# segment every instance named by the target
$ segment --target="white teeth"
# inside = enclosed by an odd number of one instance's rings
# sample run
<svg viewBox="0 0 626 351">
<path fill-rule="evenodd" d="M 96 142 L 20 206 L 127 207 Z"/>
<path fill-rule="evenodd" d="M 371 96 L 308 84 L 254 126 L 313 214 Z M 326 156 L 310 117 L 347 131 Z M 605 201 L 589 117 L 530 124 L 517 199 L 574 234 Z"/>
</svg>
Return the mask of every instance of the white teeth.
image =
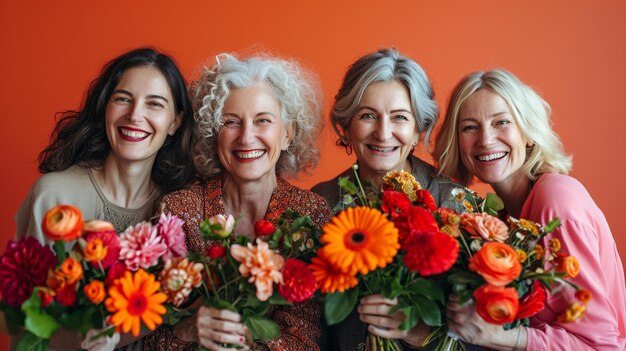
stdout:
<svg viewBox="0 0 626 351">
<path fill-rule="evenodd" d="M 257 158 L 263 156 L 261 155 L 265 154 L 265 151 L 262 151 L 258 150 L 260 151 L 242 152 L 235 152 L 235 154 L 238 158 L 247 159 Z"/>
<path fill-rule="evenodd" d="M 477 156 L 477 158 L 481 161 L 490 161 L 495 159 L 499 159 L 505 156 L 507 154 L 504 152 L 501 152 L 497 153 L 486 155 Z"/>
<path fill-rule="evenodd" d="M 394 150 L 398 147 L 392 147 L 382 148 L 371 145 L 368 145 L 368 149 L 369 148 L 375 151 L 382 152 L 389 152 Z"/>
<path fill-rule="evenodd" d="M 125 136 L 127 136 L 133 138 L 137 138 L 139 139 L 147 137 L 149 134 L 150 133 L 135 131 L 128 130 L 121 128 L 120 129 L 121 133 Z"/>
</svg>

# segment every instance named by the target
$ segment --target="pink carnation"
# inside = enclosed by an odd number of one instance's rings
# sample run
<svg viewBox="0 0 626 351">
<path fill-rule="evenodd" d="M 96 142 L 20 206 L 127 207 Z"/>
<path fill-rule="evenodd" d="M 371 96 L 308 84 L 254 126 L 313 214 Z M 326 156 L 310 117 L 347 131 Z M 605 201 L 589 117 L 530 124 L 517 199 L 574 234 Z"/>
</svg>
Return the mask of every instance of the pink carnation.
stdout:
<svg viewBox="0 0 626 351">
<path fill-rule="evenodd" d="M 492 241 L 503 242 L 507 240 L 509 236 L 507 225 L 499 219 L 486 213 L 463 213 L 461 220 L 461 226 L 467 230 L 472 238 L 477 238 Z"/>
<path fill-rule="evenodd" d="M 236 244 L 231 246 L 231 255 L 236 261 L 240 262 L 239 270 L 243 277 L 250 277 L 248 281 L 255 284 L 256 288 L 256 296 L 261 301 L 266 301 L 273 294 L 273 283 L 282 283 L 282 277 L 281 271 L 284 264 L 284 258 L 278 254 L 269 249 L 268 244 L 260 239 L 257 239 L 257 244 L 255 247 L 252 243 L 248 243 L 246 247 Z"/>
<path fill-rule="evenodd" d="M 167 246 L 167 251 L 163 259 L 167 260 L 174 257 L 186 257 L 188 252 L 187 246 L 185 240 L 185 235 L 183 229 L 184 221 L 174 215 L 162 213 L 157 226 L 159 235 L 163 238 L 163 243 Z"/>
<path fill-rule="evenodd" d="M 56 266 L 57 258 L 49 247 L 43 246 L 33 237 L 26 237 L 16 241 L 10 241 L 7 245 L 4 253 L 0 259 L 0 295 L 3 301 L 12 306 L 19 306 L 32 295 L 33 289 L 37 286 L 45 286 L 48 271 Z"/>
<path fill-rule="evenodd" d="M 159 257 L 163 256 L 167 251 L 167 246 L 161 240 L 156 227 L 147 222 L 141 222 L 135 226 L 131 226 L 122 233 L 120 237 L 121 250 L 120 251 L 120 259 L 124 261 L 129 270 L 135 271 L 140 267 L 147 269 L 152 266 L 157 264 Z"/>
</svg>

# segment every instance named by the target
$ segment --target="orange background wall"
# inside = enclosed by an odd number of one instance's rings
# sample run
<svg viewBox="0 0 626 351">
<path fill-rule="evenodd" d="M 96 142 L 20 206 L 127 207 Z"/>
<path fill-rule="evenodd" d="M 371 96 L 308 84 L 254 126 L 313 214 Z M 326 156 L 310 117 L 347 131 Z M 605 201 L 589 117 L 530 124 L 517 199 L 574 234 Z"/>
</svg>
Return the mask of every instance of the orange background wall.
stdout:
<svg viewBox="0 0 626 351">
<path fill-rule="evenodd" d="M 431 78 L 440 104 L 445 105 L 453 85 L 465 74 L 475 70 L 496 67 L 507 68 L 540 91 L 553 108 L 555 128 L 562 138 L 568 152 L 574 155 L 573 176 L 582 181 L 607 217 L 621 253 L 626 259 L 626 223 L 620 220 L 626 195 L 624 155 L 624 109 L 626 78 L 626 1 L 465 1 L 443 0 L 383 1 L 199 1 L 182 0 L 120 1 L 2 1 L 0 5 L 0 101 L 3 130 L 0 145 L 2 170 L 0 184 L 0 251 L 15 234 L 14 215 L 33 181 L 38 177 L 36 157 L 48 141 L 55 112 L 78 107 L 85 89 L 104 63 L 118 54 L 136 46 L 153 45 L 163 49 L 176 58 L 188 80 L 194 79 L 202 65 L 220 52 L 250 53 L 261 50 L 298 59 L 306 66 L 318 72 L 324 88 L 327 111 L 347 66 L 362 54 L 382 47 L 393 46 L 420 63 Z M 335 147 L 328 127 L 322 140 L 323 156 L 315 175 L 299 179 L 296 184 L 307 187 L 333 176 L 348 166 L 352 160 Z M 0 337 L 0 345 L 6 345 L 6 338 Z"/>
</svg>

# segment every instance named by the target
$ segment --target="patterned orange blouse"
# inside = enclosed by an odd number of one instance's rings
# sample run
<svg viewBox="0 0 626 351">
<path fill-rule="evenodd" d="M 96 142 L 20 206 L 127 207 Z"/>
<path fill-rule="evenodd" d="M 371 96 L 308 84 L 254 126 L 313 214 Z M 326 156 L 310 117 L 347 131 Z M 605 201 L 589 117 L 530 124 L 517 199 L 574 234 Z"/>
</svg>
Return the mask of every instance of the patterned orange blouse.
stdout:
<svg viewBox="0 0 626 351">
<path fill-rule="evenodd" d="M 187 188 L 165 195 L 161 203 L 162 210 L 166 213 L 173 213 L 185 221 L 184 229 L 189 250 L 198 253 L 206 252 L 206 247 L 199 230 L 199 226 L 203 219 L 219 214 L 225 214 L 222 190 L 222 176 L 216 176 L 204 182 L 198 182 Z M 266 316 L 274 320 L 281 328 L 281 335 L 273 340 L 258 342 L 259 346 L 272 350 L 308 351 L 319 350 L 317 343 L 320 331 L 321 306 L 317 301 L 309 301 L 289 306 L 282 306 L 271 309 Z M 322 197 L 307 190 L 301 189 L 290 184 L 285 180 L 278 178 L 276 187 L 273 192 L 264 219 L 274 222 L 279 218 L 285 210 L 290 209 L 298 212 L 302 215 L 309 215 L 315 225 L 320 227 L 329 222 L 332 215 L 330 208 Z M 171 326 L 163 326 L 147 336 L 145 342 L 145 348 L 149 350 L 196 350 L 198 345 L 177 339 L 171 331 Z"/>
</svg>

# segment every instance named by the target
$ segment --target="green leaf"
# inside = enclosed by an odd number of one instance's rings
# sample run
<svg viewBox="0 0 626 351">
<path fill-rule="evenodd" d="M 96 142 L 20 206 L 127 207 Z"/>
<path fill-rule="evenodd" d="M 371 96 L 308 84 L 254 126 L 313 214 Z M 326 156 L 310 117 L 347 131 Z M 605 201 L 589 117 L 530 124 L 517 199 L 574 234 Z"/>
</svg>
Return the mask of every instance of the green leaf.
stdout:
<svg viewBox="0 0 626 351">
<path fill-rule="evenodd" d="M 462 271 L 458 271 L 453 273 L 448 276 L 447 281 L 452 284 L 456 284 L 463 285 L 469 284 L 473 286 L 479 285 L 483 282 L 480 277 L 470 272 Z"/>
<path fill-rule="evenodd" d="M 434 282 L 430 280 L 422 278 L 418 278 L 410 285 L 406 288 L 414 295 L 420 295 L 434 301 L 437 301 L 443 304 L 445 300 L 444 292 L 442 288 Z"/>
<path fill-rule="evenodd" d="M 558 218 L 554 218 L 543 228 L 545 233 L 549 233 L 551 232 L 561 225 L 560 219 Z"/>
<path fill-rule="evenodd" d="M 57 255 L 59 262 L 59 264 L 62 264 L 65 260 L 67 256 L 67 253 L 65 249 L 65 242 L 63 241 L 55 241 L 53 245 L 53 249 Z"/>
<path fill-rule="evenodd" d="M 504 204 L 502 200 L 495 194 L 491 193 L 487 193 L 487 194 L 483 203 L 483 211 L 491 215 L 496 216 L 498 215 L 498 211 L 502 210 L 504 208 Z"/>
<path fill-rule="evenodd" d="M 16 351 L 47 351 L 48 340 L 39 337 L 31 333 L 27 332 L 20 338 L 18 343 L 16 346 Z"/>
<path fill-rule="evenodd" d="M 416 304 L 420 307 L 419 314 L 424 323 L 430 326 L 438 326 L 442 325 L 441 310 L 437 303 L 433 301 L 426 298 L 419 297 L 415 297 Z"/>
<path fill-rule="evenodd" d="M 31 332 L 36 336 L 41 338 L 48 339 L 59 329 L 59 324 L 51 316 L 41 312 L 41 310 L 29 310 L 25 311 L 26 315 L 25 322 L 25 329 Z"/>
<path fill-rule="evenodd" d="M 351 195 L 353 195 L 357 194 L 357 186 L 351 181 L 350 181 L 348 177 L 340 177 L 338 181 L 338 184 L 341 189 L 345 192 Z"/>
<path fill-rule="evenodd" d="M 252 334 L 253 339 L 258 340 L 270 340 L 275 338 L 280 335 L 280 327 L 273 321 L 269 319 L 263 317 L 255 316 L 250 316 L 245 322 L 249 329 Z"/>
<path fill-rule="evenodd" d="M 407 331 L 415 327 L 420 320 L 420 309 L 419 305 L 414 305 L 405 307 L 399 309 L 399 311 L 403 312 L 405 316 L 405 320 L 403 322 L 400 326 L 400 330 Z"/>
<path fill-rule="evenodd" d="M 325 318 L 328 325 L 334 325 L 344 320 L 356 306 L 358 295 L 358 288 L 353 288 L 342 293 L 337 292 L 326 295 L 324 307 Z"/>
</svg>

